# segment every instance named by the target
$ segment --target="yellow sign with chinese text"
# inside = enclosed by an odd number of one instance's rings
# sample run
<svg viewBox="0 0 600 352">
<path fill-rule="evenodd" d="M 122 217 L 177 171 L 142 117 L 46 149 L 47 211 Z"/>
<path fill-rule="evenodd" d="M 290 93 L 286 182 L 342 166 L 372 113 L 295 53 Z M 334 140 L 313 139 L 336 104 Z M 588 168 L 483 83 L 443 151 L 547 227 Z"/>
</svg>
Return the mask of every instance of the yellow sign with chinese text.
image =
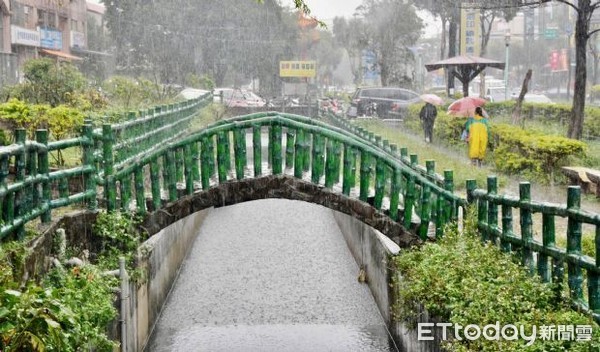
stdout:
<svg viewBox="0 0 600 352">
<path fill-rule="evenodd" d="M 316 61 L 280 61 L 280 77 L 297 77 L 312 78 L 316 77 Z"/>
</svg>

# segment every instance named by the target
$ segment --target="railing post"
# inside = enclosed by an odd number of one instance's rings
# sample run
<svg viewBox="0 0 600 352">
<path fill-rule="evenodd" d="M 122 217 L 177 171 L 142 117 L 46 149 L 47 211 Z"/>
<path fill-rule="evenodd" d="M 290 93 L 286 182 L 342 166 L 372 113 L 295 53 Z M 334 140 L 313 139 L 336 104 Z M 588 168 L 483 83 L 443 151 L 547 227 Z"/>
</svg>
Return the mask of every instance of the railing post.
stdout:
<svg viewBox="0 0 600 352">
<path fill-rule="evenodd" d="M 512 207 L 508 205 L 502 204 L 502 236 L 500 240 L 500 248 L 503 252 L 508 253 L 511 251 L 511 243 L 507 239 L 508 235 L 513 235 L 513 226 Z"/>
<path fill-rule="evenodd" d="M 177 182 L 183 182 L 184 180 L 184 165 L 185 161 L 184 152 L 182 148 L 178 148 L 174 150 L 175 162 L 175 178 Z"/>
<path fill-rule="evenodd" d="M 116 208 L 116 186 L 114 176 L 114 159 L 113 146 L 114 140 L 112 128 L 110 124 L 104 124 L 102 128 L 103 134 L 102 142 L 103 144 L 103 151 L 104 173 L 105 182 L 104 189 L 104 195 L 106 202 L 107 211 L 114 211 Z"/>
<path fill-rule="evenodd" d="M 350 194 L 350 191 L 353 186 L 354 182 L 355 174 L 355 169 L 353 172 L 353 164 L 355 161 L 355 157 L 352 151 L 352 147 L 348 145 L 344 145 L 343 170 L 343 176 L 342 193 L 347 196 Z"/>
<path fill-rule="evenodd" d="M 236 128 L 234 131 L 234 151 L 236 174 L 236 179 L 240 180 L 244 179 L 244 174 L 247 163 L 246 146 L 246 134 L 245 129 L 241 128 Z"/>
<path fill-rule="evenodd" d="M 262 175 L 262 146 L 261 125 L 253 125 L 253 153 L 254 173 L 254 177 L 258 177 Z"/>
<path fill-rule="evenodd" d="M 384 195 L 385 187 L 385 172 L 386 166 L 385 162 L 381 159 L 377 157 L 375 168 L 375 190 L 374 207 L 379 210 L 381 210 Z"/>
<path fill-rule="evenodd" d="M 161 197 L 160 178 L 160 174 L 159 176 L 160 169 L 158 157 L 156 157 L 151 160 L 150 165 L 151 189 L 152 194 L 152 198 L 153 212 L 161 208 Z M 166 182 L 162 182 L 166 185 Z"/>
<path fill-rule="evenodd" d="M 407 186 L 405 191 L 404 200 L 404 227 L 409 230 L 412 222 L 412 213 L 416 195 L 415 185 L 415 181 L 413 176 L 409 175 L 407 177 Z"/>
<path fill-rule="evenodd" d="M 229 143 L 227 141 L 229 134 L 230 133 L 221 131 L 217 133 L 217 153 L 218 173 L 218 177 L 219 183 L 227 182 L 227 174 L 228 170 L 227 165 L 231 161 L 227 159 L 227 154 L 226 150 L 229 146 Z"/>
<path fill-rule="evenodd" d="M 488 202 L 488 217 L 487 221 L 489 226 L 491 230 L 490 237 L 495 244 L 496 242 L 496 235 L 495 231 L 497 230 L 498 222 L 498 205 L 494 201 L 490 200 Z M 488 176 L 487 183 L 488 187 L 487 194 L 493 196 L 497 195 L 497 176 Z"/>
<path fill-rule="evenodd" d="M 186 194 L 189 195 L 193 194 L 194 190 L 193 166 L 193 162 L 191 148 L 195 143 L 187 144 L 183 147 L 184 154 L 184 175 L 186 187 Z"/>
<path fill-rule="evenodd" d="M 531 246 L 533 238 L 532 227 L 532 212 L 528 207 L 531 200 L 530 185 L 528 182 L 521 182 L 519 190 L 520 200 L 520 221 L 522 245 L 522 264 L 529 269 L 530 273 L 534 273 L 535 267 L 534 269 L 533 252 L 530 246 Z"/>
<path fill-rule="evenodd" d="M 26 139 L 26 130 L 21 128 L 15 130 L 15 142 L 21 146 L 20 151 L 15 156 L 15 173 L 16 175 L 15 180 L 18 182 L 24 182 L 26 173 L 26 145 L 25 147 Z M 14 216 L 18 218 L 24 215 L 28 206 L 26 203 L 26 195 L 24 190 L 15 191 L 14 206 L 15 204 Z M 25 233 L 23 224 L 14 230 L 19 240 L 24 239 Z"/>
<path fill-rule="evenodd" d="M 472 179 L 468 179 L 467 181 L 466 179 L 466 191 L 467 201 L 468 205 L 473 206 L 473 205 L 477 206 L 477 204 L 476 200 L 474 196 L 474 191 L 477 187 L 477 185 L 476 180 Z M 465 211 L 463 211 L 463 220 L 466 220 L 469 215 L 468 210 L 467 212 L 465 208 Z"/>
<path fill-rule="evenodd" d="M 303 149 L 302 155 L 303 159 L 302 164 L 303 168 L 303 172 L 305 172 L 309 171 L 310 165 L 310 150 L 312 146 L 312 144 L 313 134 L 307 131 L 304 131 L 302 142 L 302 151 Z"/>
<path fill-rule="evenodd" d="M 400 190 L 401 175 L 401 171 L 394 167 L 393 171 L 391 183 L 390 207 L 390 218 L 395 221 L 399 220 L 398 219 L 399 197 L 401 189 Z"/>
<path fill-rule="evenodd" d="M 405 161 L 408 157 L 408 148 L 406 147 L 401 147 L 400 150 L 400 156 L 401 160 Z"/>
<path fill-rule="evenodd" d="M 121 176 L 119 182 L 120 180 L 120 192 L 121 204 L 121 208 L 124 212 L 128 212 L 131 210 L 129 209 L 131 198 L 131 174 L 126 174 Z"/>
<path fill-rule="evenodd" d="M 543 244 L 544 248 L 552 247 L 555 246 L 555 219 L 553 215 L 544 213 L 542 215 L 542 224 Z M 541 252 L 538 255 L 538 273 L 544 282 L 549 282 L 551 277 L 548 262 L 549 256 Z"/>
<path fill-rule="evenodd" d="M 137 213 L 141 215 L 146 215 L 146 199 L 144 189 L 144 174 L 142 165 L 138 165 L 135 169 L 134 174 L 134 184 L 136 196 Z"/>
<path fill-rule="evenodd" d="M 360 179 L 360 190 L 359 199 L 364 202 L 367 202 L 369 193 L 370 180 L 371 168 L 371 162 L 369 154 L 365 151 L 361 151 Z"/>
<path fill-rule="evenodd" d="M 456 205 L 455 201 L 449 200 L 444 199 L 445 208 L 444 215 L 444 224 L 451 220 L 456 220 L 457 216 L 457 212 Z M 452 194 L 454 191 L 454 185 L 453 170 L 444 170 L 444 189 Z"/>
<path fill-rule="evenodd" d="M 600 313 L 600 275 L 594 272 L 588 271 L 588 288 L 589 304 L 589 308 L 596 313 Z M 600 269 L 600 225 L 596 225 L 595 234 L 595 242 L 596 254 L 595 258 L 596 268 Z"/>
<path fill-rule="evenodd" d="M 208 148 L 210 147 L 208 139 L 210 137 L 203 137 L 201 140 L 201 181 L 203 190 L 207 190 L 210 186 L 210 179 L 211 175 L 210 166 L 210 158 L 212 158 L 212 150 Z M 166 187 L 166 180 L 165 185 Z"/>
<path fill-rule="evenodd" d="M 337 141 L 330 139 L 327 142 L 327 153 L 325 171 L 326 176 L 325 179 L 325 186 L 330 189 L 331 189 L 336 182 L 336 176 L 339 183 L 339 175 L 340 174 L 336 175 L 336 165 L 338 164 L 339 155 L 337 147 Z"/>
<path fill-rule="evenodd" d="M 191 146 L 191 151 L 190 149 L 192 161 L 192 177 L 194 181 L 199 181 L 200 179 L 200 170 L 199 166 L 200 160 L 200 152 L 198 142 L 193 142 Z"/>
<path fill-rule="evenodd" d="M 96 176 L 97 172 L 94 157 L 93 127 L 90 122 L 83 126 L 83 136 L 85 139 L 83 143 L 83 161 L 84 165 L 90 167 L 92 171 L 84 175 L 84 184 L 86 193 L 92 192 L 93 196 L 87 201 L 88 209 L 93 210 L 97 209 Z"/>
<path fill-rule="evenodd" d="M 294 176 L 301 179 L 303 175 L 304 168 L 303 164 L 304 160 L 304 147 L 303 147 L 305 135 L 305 131 L 302 129 L 298 129 L 295 144 L 295 148 L 294 171 Z"/>
<path fill-rule="evenodd" d="M 27 157 L 26 164 L 26 172 L 27 178 L 33 178 L 32 182 L 28 188 L 29 192 L 26 192 L 26 212 L 30 212 L 33 210 L 38 208 L 39 204 L 39 184 L 36 180 L 38 172 L 37 157 L 37 153 L 36 148 L 29 148 L 28 151 L 26 147 L 26 153 Z M 85 183 L 83 186 L 85 187 Z"/>
<path fill-rule="evenodd" d="M 570 214 L 568 215 L 567 234 L 567 255 L 581 255 L 581 243 L 582 229 L 581 222 L 577 220 L 573 213 L 578 211 L 580 208 L 580 186 L 569 186 L 567 196 L 567 210 Z M 567 263 L 568 269 L 568 283 L 572 299 L 576 302 L 580 301 L 583 297 L 582 282 L 583 284 L 582 268 L 576 263 L 569 262 Z"/>
<path fill-rule="evenodd" d="M 282 125 L 277 121 L 270 125 L 271 133 L 271 141 L 270 145 L 272 144 L 271 152 L 272 154 L 271 158 L 272 160 L 272 175 L 280 175 L 282 172 Z"/>
<path fill-rule="evenodd" d="M 331 158 L 330 154 L 331 150 L 331 140 L 326 141 L 325 137 L 319 134 L 315 134 L 313 138 L 312 158 L 311 177 L 311 182 L 318 185 L 323 174 L 325 167 L 325 152 L 324 154 L 325 145 L 327 145 L 327 166 L 329 163 L 329 158 Z M 327 186 L 328 182 L 327 173 L 326 174 L 326 180 L 325 184 L 327 188 L 331 186 Z"/>
<path fill-rule="evenodd" d="M 285 167 L 289 169 L 289 168 L 293 168 L 294 164 L 294 151 L 295 135 L 295 131 L 288 128 L 286 132 L 286 147 L 285 156 L 286 154 L 285 163 Z"/>
<path fill-rule="evenodd" d="M 428 236 L 428 231 L 430 218 L 431 196 L 431 192 L 430 187 L 426 184 L 421 184 L 421 204 L 420 223 L 418 231 L 418 234 L 421 239 L 425 241 Z"/>
<path fill-rule="evenodd" d="M 466 180 L 467 201 L 470 205 L 471 204 L 473 203 L 475 199 L 473 193 L 477 186 L 476 180 L 472 179 L 467 179 L 469 180 Z"/>
<path fill-rule="evenodd" d="M 41 183 L 42 192 L 41 197 L 41 204 L 47 206 L 47 211 L 44 211 L 40 216 L 42 223 L 47 223 L 51 221 L 51 210 L 50 208 L 51 192 L 50 182 L 48 178 L 49 176 L 49 160 L 47 147 L 48 145 L 48 131 L 44 129 L 38 129 L 36 132 L 36 141 L 41 144 L 45 145 L 47 149 L 42 149 L 38 151 L 38 156 L 39 174 L 42 175 L 43 179 Z M 2 201 L 0 198 L 0 218 L 3 214 L 1 209 Z M 2 179 L 0 185 L 4 184 Z M 96 188 L 95 183 L 92 187 Z"/>
<path fill-rule="evenodd" d="M 416 167 L 418 164 L 418 155 L 416 154 L 411 154 L 410 157 L 410 164 L 411 168 L 416 169 Z"/>
<path fill-rule="evenodd" d="M 176 201 L 178 197 L 177 190 L 177 184 L 175 168 L 175 157 L 174 153 L 177 151 L 172 147 L 166 150 L 166 155 L 165 159 L 166 161 L 165 170 L 167 171 L 166 178 L 168 180 L 166 183 L 168 191 L 168 197 L 170 202 Z"/>
</svg>

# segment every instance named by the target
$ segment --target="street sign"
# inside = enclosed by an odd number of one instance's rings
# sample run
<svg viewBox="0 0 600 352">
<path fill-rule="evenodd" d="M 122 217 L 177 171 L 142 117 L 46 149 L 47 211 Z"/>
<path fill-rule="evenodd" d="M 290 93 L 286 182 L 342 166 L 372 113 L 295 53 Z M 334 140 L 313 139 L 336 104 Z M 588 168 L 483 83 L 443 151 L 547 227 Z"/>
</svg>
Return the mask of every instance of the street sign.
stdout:
<svg viewBox="0 0 600 352">
<path fill-rule="evenodd" d="M 316 61 L 280 61 L 280 77 L 293 77 L 314 78 L 316 75 Z"/>
<path fill-rule="evenodd" d="M 558 36 L 558 30 L 555 28 L 546 28 L 544 32 L 544 35 L 545 39 L 556 39 Z"/>
</svg>

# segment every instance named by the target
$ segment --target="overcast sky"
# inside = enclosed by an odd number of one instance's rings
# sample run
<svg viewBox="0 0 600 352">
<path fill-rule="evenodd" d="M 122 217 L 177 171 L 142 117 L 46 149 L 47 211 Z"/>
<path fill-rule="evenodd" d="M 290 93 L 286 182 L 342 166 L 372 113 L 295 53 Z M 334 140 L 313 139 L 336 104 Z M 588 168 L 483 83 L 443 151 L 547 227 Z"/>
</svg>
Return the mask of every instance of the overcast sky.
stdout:
<svg viewBox="0 0 600 352">
<path fill-rule="evenodd" d="M 305 2 L 309 7 L 313 16 L 327 24 L 331 30 L 331 27 L 333 18 L 337 16 L 341 16 L 349 18 L 353 16 L 355 10 L 364 0 L 305 0 Z M 434 19 L 427 11 L 420 11 L 419 16 L 424 19 L 425 29 L 425 34 L 427 37 L 436 36 L 441 30 L 441 24 L 434 20 Z M 292 7 L 294 6 L 294 0 L 280 0 L 281 5 Z"/>
<path fill-rule="evenodd" d="M 362 2 L 362 0 L 304 0 L 311 10 L 311 14 L 323 21 L 331 20 L 335 17 L 352 17 L 356 9 Z M 282 5 L 293 6 L 293 0 L 281 0 Z"/>
</svg>

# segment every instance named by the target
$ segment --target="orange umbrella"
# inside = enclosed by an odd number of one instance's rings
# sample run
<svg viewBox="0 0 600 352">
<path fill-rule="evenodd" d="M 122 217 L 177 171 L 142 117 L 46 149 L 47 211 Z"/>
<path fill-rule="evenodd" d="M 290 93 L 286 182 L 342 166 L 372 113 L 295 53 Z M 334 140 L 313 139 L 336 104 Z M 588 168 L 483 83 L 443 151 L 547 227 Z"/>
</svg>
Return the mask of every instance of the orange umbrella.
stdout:
<svg viewBox="0 0 600 352">
<path fill-rule="evenodd" d="M 469 117 L 474 115 L 475 108 L 483 106 L 486 102 L 486 100 L 482 98 L 478 97 L 472 97 L 468 96 L 457 100 L 451 104 L 448 108 L 448 114 L 455 116 Z"/>
</svg>

